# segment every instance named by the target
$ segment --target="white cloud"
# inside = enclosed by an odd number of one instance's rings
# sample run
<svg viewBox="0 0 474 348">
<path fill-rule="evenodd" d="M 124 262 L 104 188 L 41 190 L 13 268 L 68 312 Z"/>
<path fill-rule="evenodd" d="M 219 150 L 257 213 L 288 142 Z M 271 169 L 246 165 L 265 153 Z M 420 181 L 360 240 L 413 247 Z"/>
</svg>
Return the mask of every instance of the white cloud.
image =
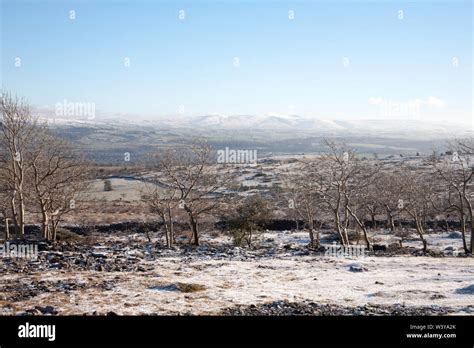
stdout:
<svg viewBox="0 0 474 348">
<path fill-rule="evenodd" d="M 444 107 L 446 104 L 447 103 L 443 100 L 432 96 L 429 96 L 427 99 L 427 105 L 431 107 L 440 108 Z"/>
</svg>

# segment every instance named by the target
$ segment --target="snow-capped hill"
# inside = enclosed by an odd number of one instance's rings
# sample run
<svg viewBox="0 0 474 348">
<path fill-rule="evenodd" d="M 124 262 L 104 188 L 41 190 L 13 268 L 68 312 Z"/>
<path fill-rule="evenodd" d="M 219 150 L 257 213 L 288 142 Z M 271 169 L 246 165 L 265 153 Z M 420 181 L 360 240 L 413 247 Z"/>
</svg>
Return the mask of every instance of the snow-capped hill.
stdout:
<svg viewBox="0 0 474 348">
<path fill-rule="evenodd" d="M 274 132 L 294 134 L 300 133 L 317 135 L 344 136 L 353 135 L 418 137 L 422 136 L 431 138 L 456 136 L 461 137 L 472 136 L 474 130 L 468 125 L 458 124 L 446 121 L 430 122 L 424 120 L 410 119 L 347 119 L 343 120 L 306 117 L 298 115 L 283 115 L 271 113 L 260 115 L 230 115 L 214 114 L 191 117 L 182 115 L 178 115 L 167 117 L 151 117 L 147 118 L 114 116 L 110 117 L 98 117 L 92 120 L 84 119 L 49 118 L 48 123 L 53 126 L 60 127 L 105 127 L 124 128 L 133 127 L 151 129 L 190 129 L 202 132 L 235 131 L 250 134 L 254 132 Z"/>
<path fill-rule="evenodd" d="M 210 115 L 194 117 L 191 120 L 193 127 L 212 127 L 224 129 L 263 129 L 267 130 L 276 129 L 295 129 L 302 128 L 308 120 L 300 116 L 294 115 L 288 115 L 269 114 L 265 115 Z"/>
</svg>

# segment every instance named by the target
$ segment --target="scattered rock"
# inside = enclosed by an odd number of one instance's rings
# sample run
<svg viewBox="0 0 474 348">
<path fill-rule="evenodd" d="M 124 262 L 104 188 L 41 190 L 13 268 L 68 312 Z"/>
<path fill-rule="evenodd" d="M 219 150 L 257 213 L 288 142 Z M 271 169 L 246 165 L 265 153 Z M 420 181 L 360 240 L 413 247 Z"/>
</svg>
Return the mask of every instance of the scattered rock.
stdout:
<svg viewBox="0 0 474 348">
<path fill-rule="evenodd" d="M 441 294 L 434 294 L 429 298 L 432 299 L 442 299 L 447 297 Z"/>
<path fill-rule="evenodd" d="M 41 312 L 41 314 L 48 315 L 55 315 L 59 313 L 53 308 L 55 307 L 49 306 L 43 307 L 39 306 L 35 306 L 35 309 Z"/>
<path fill-rule="evenodd" d="M 454 239 L 461 239 L 462 237 L 462 233 L 458 231 L 452 231 L 454 232 L 450 232 L 448 236 L 447 237 L 447 238 Z"/>
<path fill-rule="evenodd" d="M 42 313 L 42 312 L 35 308 L 31 308 L 33 309 L 28 309 L 23 313 L 20 315 L 41 315 Z"/>
<path fill-rule="evenodd" d="M 373 251 L 387 251 L 387 247 L 386 245 L 374 244 L 372 247 Z"/>
<path fill-rule="evenodd" d="M 410 307 L 398 304 L 394 305 L 363 305 L 355 307 L 349 307 L 333 304 L 319 304 L 307 301 L 301 302 L 290 302 L 286 301 L 275 301 L 263 304 L 241 305 L 224 309 L 220 314 L 223 315 L 242 316 L 288 316 L 315 315 L 322 316 L 359 315 L 363 316 L 372 315 L 389 315 L 404 316 L 408 315 L 412 316 L 429 315 L 445 315 L 456 311 L 453 308 L 436 306 L 422 307 Z"/>
<path fill-rule="evenodd" d="M 461 294 L 474 295 L 474 284 L 473 284 L 466 287 L 457 289 L 456 292 L 457 294 Z"/>
<path fill-rule="evenodd" d="M 359 264 L 352 264 L 350 265 L 349 266 L 349 271 L 354 272 L 362 272 L 367 271 L 367 268 L 366 268 Z"/>
<path fill-rule="evenodd" d="M 167 284 L 160 284 L 153 286 L 149 287 L 149 289 L 153 290 L 166 291 L 178 291 L 186 293 L 201 291 L 205 290 L 207 288 L 203 285 L 199 284 L 188 283 L 184 283 L 178 282 L 179 283 Z"/>
<path fill-rule="evenodd" d="M 177 285 L 175 284 L 157 284 L 159 285 L 150 286 L 148 289 L 152 290 L 165 291 L 179 291 L 179 289 Z"/>
<path fill-rule="evenodd" d="M 103 259 L 107 258 L 107 254 L 102 252 L 92 252 L 91 255 L 92 257 L 99 258 L 105 258 Z"/>
</svg>

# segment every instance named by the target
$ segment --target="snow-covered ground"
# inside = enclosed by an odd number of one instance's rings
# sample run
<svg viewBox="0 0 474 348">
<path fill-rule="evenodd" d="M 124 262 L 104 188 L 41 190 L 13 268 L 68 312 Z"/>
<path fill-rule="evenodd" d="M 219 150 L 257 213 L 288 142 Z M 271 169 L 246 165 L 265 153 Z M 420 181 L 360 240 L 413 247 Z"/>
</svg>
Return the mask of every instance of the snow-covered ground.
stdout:
<svg viewBox="0 0 474 348">
<path fill-rule="evenodd" d="M 308 255 L 304 256 L 283 256 L 245 259 L 201 257 L 165 256 L 151 261 L 141 260 L 147 271 L 143 272 L 115 272 L 48 270 L 31 274 L 13 273 L 2 275 L 2 284 L 12 284 L 19 281 L 23 284 L 34 284 L 40 281 L 54 283 L 68 282 L 81 285 L 82 289 L 70 291 L 49 291 L 21 301 L 8 303 L 0 300 L 0 315 L 16 315 L 36 306 L 52 306 L 62 315 L 99 313 L 105 314 L 111 311 L 122 315 L 187 313 L 194 314 L 217 314 L 223 309 L 238 304 L 248 305 L 280 300 L 299 301 L 309 300 L 317 303 L 353 306 L 368 304 L 403 304 L 407 306 L 438 306 L 455 308 L 457 314 L 474 314 L 474 259 L 470 257 L 369 256 L 356 258 Z M 282 237 L 280 242 L 305 241 L 304 233 L 282 234 L 269 233 L 264 236 L 268 242 L 272 238 Z M 174 285 L 180 283 L 204 285 L 204 290 L 193 292 L 178 291 Z M 363 270 L 359 272 L 351 271 L 351 265 Z M 443 244 L 442 239 L 452 240 L 441 235 L 438 242 Z"/>
</svg>

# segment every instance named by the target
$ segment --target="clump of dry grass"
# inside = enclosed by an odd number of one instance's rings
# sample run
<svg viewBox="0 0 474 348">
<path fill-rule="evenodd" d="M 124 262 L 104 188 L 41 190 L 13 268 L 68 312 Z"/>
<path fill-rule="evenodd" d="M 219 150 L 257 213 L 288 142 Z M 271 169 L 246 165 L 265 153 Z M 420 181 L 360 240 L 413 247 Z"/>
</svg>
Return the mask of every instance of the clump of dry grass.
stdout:
<svg viewBox="0 0 474 348">
<path fill-rule="evenodd" d="M 205 290 L 206 288 L 205 286 L 200 284 L 190 283 L 176 282 L 178 283 L 160 283 L 149 287 L 149 289 L 165 291 L 177 291 L 185 293 L 191 293 Z"/>
<path fill-rule="evenodd" d="M 188 293 L 202 291 L 206 289 L 206 288 L 204 285 L 191 283 L 184 283 L 178 282 L 176 284 L 179 290 L 182 292 Z"/>
<path fill-rule="evenodd" d="M 65 229 L 58 229 L 57 234 L 57 240 L 65 241 L 70 242 L 79 242 L 83 240 L 83 237 L 75 233 Z"/>
</svg>

